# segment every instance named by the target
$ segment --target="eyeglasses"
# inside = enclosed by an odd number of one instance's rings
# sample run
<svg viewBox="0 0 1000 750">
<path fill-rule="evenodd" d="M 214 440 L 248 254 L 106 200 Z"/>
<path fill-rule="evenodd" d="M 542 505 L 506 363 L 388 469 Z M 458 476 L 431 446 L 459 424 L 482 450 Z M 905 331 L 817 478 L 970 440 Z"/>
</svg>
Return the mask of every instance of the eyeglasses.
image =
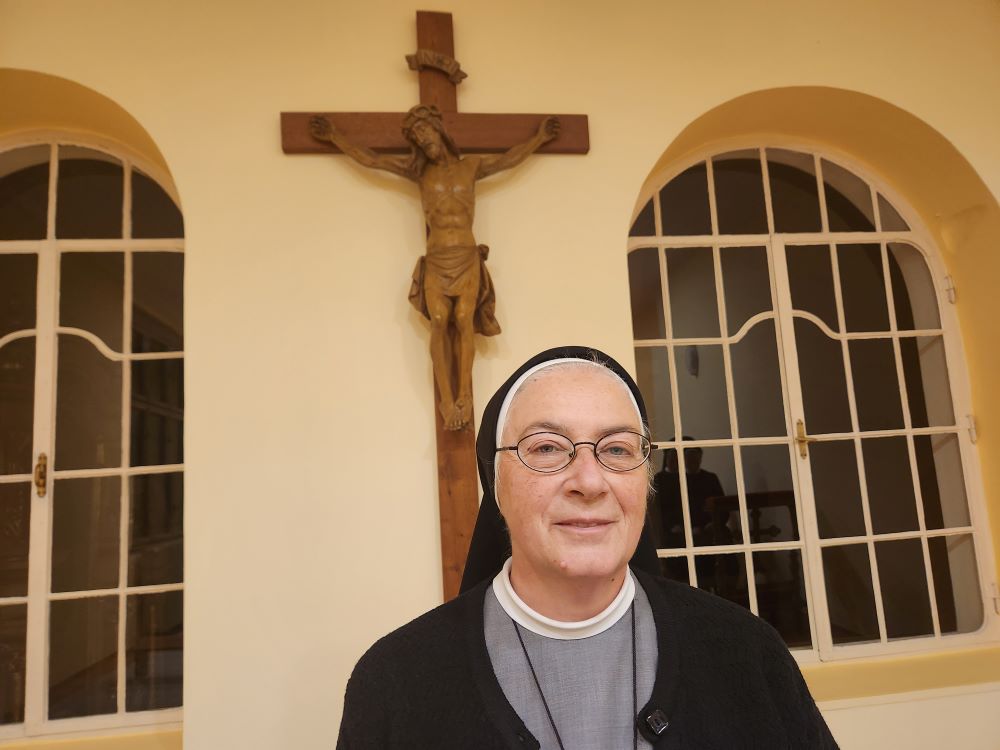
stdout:
<svg viewBox="0 0 1000 750">
<path fill-rule="evenodd" d="M 548 432 L 533 433 L 523 438 L 514 446 L 498 447 L 497 451 L 515 451 L 523 464 L 534 471 L 545 473 L 557 472 L 567 467 L 577 455 L 577 447 L 583 445 L 592 446 L 597 461 L 608 470 L 616 472 L 626 472 L 639 467 L 647 460 L 651 448 L 649 440 L 642 434 L 629 431 L 621 431 L 604 436 L 596 442 L 586 441 L 573 442 L 567 437 L 558 433 Z"/>
</svg>

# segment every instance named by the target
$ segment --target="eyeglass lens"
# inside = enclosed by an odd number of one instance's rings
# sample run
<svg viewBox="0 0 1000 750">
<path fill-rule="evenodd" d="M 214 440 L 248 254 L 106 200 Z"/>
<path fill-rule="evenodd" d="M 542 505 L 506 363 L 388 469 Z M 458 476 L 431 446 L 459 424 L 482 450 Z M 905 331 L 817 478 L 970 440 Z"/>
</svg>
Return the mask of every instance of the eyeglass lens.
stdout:
<svg viewBox="0 0 1000 750">
<path fill-rule="evenodd" d="M 570 439 L 558 433 L 542 432 L 524 437 L 517 445 L 517 454 L 525 465 L 537 471 L 548 472 L 558 471 L 568 465 L 574 459 L 576 448 Z M 636 468 L 644 462 L 649 453 L 649 443 L 643 435 L 631 432 L 620 432 L 607 435 L 601 438 L 594 447 L 595 456 L 599 462 L 607 468 L 614 471 L 626 471 Z"/>
</svg>

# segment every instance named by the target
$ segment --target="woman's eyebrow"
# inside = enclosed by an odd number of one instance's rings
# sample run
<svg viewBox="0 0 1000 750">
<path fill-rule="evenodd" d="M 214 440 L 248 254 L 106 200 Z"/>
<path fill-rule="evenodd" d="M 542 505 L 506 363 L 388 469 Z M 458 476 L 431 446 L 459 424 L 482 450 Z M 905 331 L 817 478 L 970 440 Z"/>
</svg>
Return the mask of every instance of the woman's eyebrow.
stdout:
<svg viewBox="0 0 1000 750">
<path fill-rule="evenodd" d="M 528 425 L 522 430 L 521 435 L 523 437 L 538 431 L 545 431 L 556 432 L 567 436 L 568 428 L 562 424 L 545 421 L 538 421 Z M 632 424 L 620 424 L 607 427 L 599 430 L 596 434 L 602 437 L 619 432 L 641 432 Z"/>
</svg>

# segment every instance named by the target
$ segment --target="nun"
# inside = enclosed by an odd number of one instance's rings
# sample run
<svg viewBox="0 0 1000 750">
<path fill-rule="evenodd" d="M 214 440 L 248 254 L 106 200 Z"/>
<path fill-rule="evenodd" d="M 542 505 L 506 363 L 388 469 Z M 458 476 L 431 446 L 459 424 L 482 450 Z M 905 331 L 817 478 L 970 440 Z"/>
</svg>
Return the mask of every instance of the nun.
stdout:
<svg viewBox="0 0 1000 750">
<path fill-rule="evenodd" d="M 361 657 L 348 683 L 337 749 L 379 748 L 597 750 L 656 748 L 731 750 L 735 748 L 824 749 L 837 747 L 791 655 L 775 630 L 737 604 L 659 576 L 655 550 L 644 527 L 651 478 L 646 413 L 637 385 L 619 363 L 595 349 L 563 346 L 543 352 L 522 365 L 495 394 L 486 407 L 477 441 L 478 466 L 484 494 L 462 582 L 461 595 L 380 639 Z"/>
</svg>

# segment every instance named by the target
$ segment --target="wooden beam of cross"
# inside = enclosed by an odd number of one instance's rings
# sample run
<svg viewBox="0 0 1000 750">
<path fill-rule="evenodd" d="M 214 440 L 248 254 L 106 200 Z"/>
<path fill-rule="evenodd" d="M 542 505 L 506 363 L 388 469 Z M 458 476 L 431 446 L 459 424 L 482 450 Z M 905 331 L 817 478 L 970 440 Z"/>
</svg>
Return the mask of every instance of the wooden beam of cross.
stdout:
<svg viewBox="0 0 1000 750">
<path fill-rule="evenodd" d="M 465 76 L 454 56 L 452 14 L 417 11 L 417 52 L 407 56 L 408 65 L 419 72 L 420 105 L 434 106 L 440 111 L 445 129 L 464 154 L 501 154 L 532 139 L 547 117 L 543 115 L 458 113 L 457 108 L 457 85 Z M 435 408 L 443 584 L 445 600 L 455 597 L 458 591 L 477 513 L 477 478 L 474 428 L 470 424 L 463 429 L 447 429 L 440 410 L 441 398 L 440 387 L 435 385 Z M 356 146 L 380 154 L 407 154 L 413 146 L 403 135 L 401 127 L 407 112 L 281 112 L 282 149 L 287 154 L 342 152 L 329 140 L 318 140 L 311 125 L 316 115 L 327 119 L 337 134 Z M 536 149 L 540 153 L 586 154 L 590 149 L 587 115 L 558 115 L 559 136 Z"/>
</svg>

